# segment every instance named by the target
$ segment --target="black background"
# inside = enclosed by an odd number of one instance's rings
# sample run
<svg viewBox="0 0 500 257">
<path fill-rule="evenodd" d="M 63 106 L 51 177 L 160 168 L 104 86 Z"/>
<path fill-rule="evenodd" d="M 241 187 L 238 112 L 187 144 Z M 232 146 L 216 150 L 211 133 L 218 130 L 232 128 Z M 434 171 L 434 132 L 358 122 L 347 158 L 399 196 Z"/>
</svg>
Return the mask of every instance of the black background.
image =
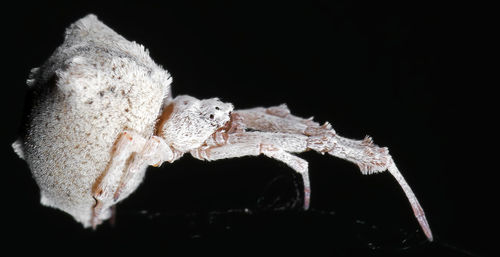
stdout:
<svg viewBox="0 0 500 257">
<path fill-rule="evenodd" d="M 307 256 L 491 256 L 495 248 L 495 236 L 490 236 L 496 216 L 493 182 L 488 175 L 499 170 L 488 166 L 496 161 L 481 144 L 494 137 L 481 128 L 490 126 L 479 114 L 494 110 L 495 102 L 489 102 L 478 93 L 478 84 L 468 84 L 471 71 L 462 67 L 477 65 L 466 60 L 475 47 L 461 45 L 471 37 L 469 28 L 448 16 L 450 8 L 418 1 L 412 4 L 378 3 L 365 4 L 350 2 L 320 0 L 282 3 L 214 3 L 174 2 L 130 4 L 53 3 L 49 4 L 5 6 L 3 26 L 3 93 L 2 158 L 4 163 L 2 183 L 3 249 L 21 252 L 34 250 L 54 254 L 114 254 L 147 252 L 173 256 L 193 254 Z M 188 155 L 174 163 L 150 170 L 138 191 L 118 206 L 115 225 L 103 224 L 95 231 L 84 229 L 67 214 L 40 205 L 38 190 L 26 164 L 9 149 L 19 128 L 26 89 L 25 80 L 31 68 L 41 65 L 62 41 L 64 30 L 69 24 L 89 13 L 95 13 L 103 22 L 128 39 L 145 44 L 154 60 L 170 71 L 174 78 L 173 94 L 189 94 L 199 98 L 218 97 L 241 108 L 287 104 L 295 115 L 331 122 L 338 133 L 350 138 L 362 138 L 367 134 L 372 136 L 377 144 L 387 146 L 424 207 L 435 236 L 435 243 L 426 242 L 403 193 L 389 174 L 362 176 L 355 166 L 345 161 L 309 152 L 299 155 L 309 161 L 312 187 L 311 211 L 300 211 L 300 178 L 283 164 L 261 157 L 226 160 L 209 163 L 195 160 Z"/>
</svg>

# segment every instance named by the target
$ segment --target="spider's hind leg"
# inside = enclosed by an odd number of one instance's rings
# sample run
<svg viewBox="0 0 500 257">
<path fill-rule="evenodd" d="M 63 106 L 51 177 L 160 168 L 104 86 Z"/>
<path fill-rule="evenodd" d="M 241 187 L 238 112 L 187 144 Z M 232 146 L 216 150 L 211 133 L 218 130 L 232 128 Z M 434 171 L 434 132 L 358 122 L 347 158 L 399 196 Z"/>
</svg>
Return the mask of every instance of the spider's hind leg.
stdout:
<svg viewBox="0 0 500 257">
<path fill-rule="evenodd" d="M 109 164 L 101 175 L 94 184 L 92 190 L 92 195 L 96 202 L 94 208 L 93 206 L 91 224 L 94 229 L 99 224 L 100 224 L 103 218 L 109 214 L 109 209 L 113 204 L 113 195 L 116 190 L 124 169 L 126 167 L 127 167 L 133 153 L 139 151 L 145 143 L 146 139 L 141 136 L 129 131 L 125 131 L 119 135 L 113 147 Z"/>
<path fill-rule="evenodd" d="M 170 161 L 174 159 L 174 154 L 161 138 L 154 136 L 148 139 L 132 131 L 125 131 L 119 135 L 117 140 L 113 148 L 110 161 L 106 169 L 96 181 L 92 189 L 92 195 L 95 199 L 96 203 L 93 209 L 91 224 L 94 228 L 104 219 L 109 215 L 109 209 L 122 199 L 123 199 L 135 190 L 141 181 L 148 165 L 160 164 L 164 161 Z"/>
</svg>

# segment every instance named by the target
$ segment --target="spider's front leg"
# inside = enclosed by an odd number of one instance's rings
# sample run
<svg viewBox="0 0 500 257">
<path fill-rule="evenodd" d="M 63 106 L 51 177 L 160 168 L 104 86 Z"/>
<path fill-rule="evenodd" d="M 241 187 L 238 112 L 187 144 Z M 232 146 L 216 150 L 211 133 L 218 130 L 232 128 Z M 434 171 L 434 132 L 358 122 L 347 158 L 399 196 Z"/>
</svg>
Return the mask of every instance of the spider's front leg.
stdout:
<svg viewBox="0 0 500 257">
<path fill-rule="evenodd" d="M 312 120 L 312 118 L 306 119 L 295 116 L 291 114 L 286 105 L 282 105 L 268 108 L 259 107 L 251 109 L 234 111 L 233 120 L 237 121 L 236 126 L 240 128 L 260 131 L 284 133 L 303 135 L 307 136 L 307 150 L 313 150 L 322 153 L 328 153 L 332 155 L 355 163 L 360 169 L 363 174 L 370 174 L 387 170 L 391 163 L 392 159 L 386 147 L 379 147 L 373 143 L 370 137 L 367 137 L 363 140 L 354 140 L 342 137 L 336 134 L 336 133 L 328 122 L 322 125 Z"/>
<path fill-rule="evenodd" d="M 215 133 L 213 137 L 208 140 L 206 144 L 192 153 L 196 158 L 211 160 L 236 157 L 247 155 L 254 155 L 263 154 L 286 163 L 297 171 L 303 176 L 305 193 L 304 206 L 307 210 L 309 203 L 310 187 L 306 168 L 297 168 L 299 162 L 307 164 L 305 161 L 291 154 L 311 150 L 321 153 L 327 153 L 333 156 L 355 163 L 360 169 L 363 174 L 371 174 L 388 170 L 398 182 L 408 198 L 417 219 L 427 237 L 432 241 L 432 234 L 424 213 L 415 195 L 396 166 L 387 148 L 375 145 L 369 136 L 362 140 L 354 140 L 342 137 L 336 134 L 329 123 L 321 125 L 311 119 L 305 119 L 292 115 L 285 104 L 276 107 L 266 108 L 259 107 L 245 110 L 239 110 L 232 113 L 232 121 L 225 133 Z"/>
</svg>

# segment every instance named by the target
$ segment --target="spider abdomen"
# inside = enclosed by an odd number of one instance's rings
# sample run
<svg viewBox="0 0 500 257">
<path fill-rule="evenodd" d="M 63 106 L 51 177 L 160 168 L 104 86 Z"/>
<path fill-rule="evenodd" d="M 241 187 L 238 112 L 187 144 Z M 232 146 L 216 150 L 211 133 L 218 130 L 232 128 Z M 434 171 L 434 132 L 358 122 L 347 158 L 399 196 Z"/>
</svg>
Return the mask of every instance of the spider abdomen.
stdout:
<svg viewBox="0 0 500 257">
<path fill-rule="evenodd" d="M 170 97 L 170 85 L 171 79 L 168 73 L 152 61 L 144 47 L 133 42 L 128 41 L 103 24 L 93 15 L 89 15 L 70 26 L 67 30 L 64 42 L 41 68 L 34 70 L 28 82 L 33 100 L 31 110 L 25 110 L 28 116 L 23 136 L 15 143 L 27 162 L 40 189 L 42 203 L 63 210 L 88 227 L 95 202 L 92 196 L 92 188 L 104 171 L 110 160 L 113 145 L 120 133 L 126 130 L 133 131 L 147 138 L 153 134 L 154 126 L 164 101 Z M 102 213 L 109 216 L 109 212 Z"/>
</svg>

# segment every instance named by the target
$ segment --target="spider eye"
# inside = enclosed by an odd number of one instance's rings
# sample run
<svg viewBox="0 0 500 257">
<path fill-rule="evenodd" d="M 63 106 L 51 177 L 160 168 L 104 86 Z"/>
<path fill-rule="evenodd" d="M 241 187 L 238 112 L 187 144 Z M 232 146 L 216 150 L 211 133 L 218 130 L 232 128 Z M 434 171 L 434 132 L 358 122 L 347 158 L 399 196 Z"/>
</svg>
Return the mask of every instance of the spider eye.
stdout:
<svg viewBox="0 0 500 257">
<path fill-rule="evenodd" d="M 214 115 L 212 114 L 208 117 L 210 117 L 210 119 L 214 119 Z"/>
<path fill-rule="evenodd" d="M 216 110 L 220 110 L 220 109 L 217 105 L 215 108 Z"/>
</svg>

